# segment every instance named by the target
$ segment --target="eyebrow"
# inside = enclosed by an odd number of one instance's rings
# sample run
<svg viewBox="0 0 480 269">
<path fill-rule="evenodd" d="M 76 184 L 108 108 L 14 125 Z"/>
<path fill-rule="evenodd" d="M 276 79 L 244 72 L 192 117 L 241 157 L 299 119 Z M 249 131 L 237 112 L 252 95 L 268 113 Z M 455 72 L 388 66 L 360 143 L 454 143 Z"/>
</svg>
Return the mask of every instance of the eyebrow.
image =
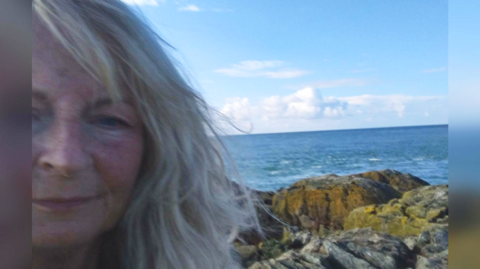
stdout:
<svg viewBox="0 0 480 269">
<path fill-rule="evenodd" d="M 88 102 L 90 108 L 93 109 L 97 109 L 103 106 L 107 106 L 111 105 L 115 103 L 111 98 L 107 97 L 102 97 L 104 98 L 98 98 L 91 102 Z M 47 101 L 49 100 L 48 95 L 44 93 L 33 88 L 32 91 L 32 97 L 33 97 L 40 100 L 41 101 Z M 135 107 L 133 103 L 128 100 L 121 100 L 121 101 L 117 103 L 122 103 Z"/>
<path fill-rule="evenodd" d="M 128 100 L 121 100 L 118 102 L 113 101 L 112 99 L 108 97 L 103 97 L 105 98 L 101 98 L 94 100 L 95 101 L 89 103 L 90 107 L 93 109 L 97 109 L 101 107 L 106 106 L 112 105 L 116 103 L 124 104 L 128 105 L 132 107 L 135 107 L 133 103 Z"/>
<path fill-rule="evenodd" d="M 112 105 L 113 103 L 113 101 L 109 98 L 99 98 L 101 99 L 97 99 L 90 103 L 91 108 L 96 109 L 100 107 L 105 106 Z"/>
</svg>

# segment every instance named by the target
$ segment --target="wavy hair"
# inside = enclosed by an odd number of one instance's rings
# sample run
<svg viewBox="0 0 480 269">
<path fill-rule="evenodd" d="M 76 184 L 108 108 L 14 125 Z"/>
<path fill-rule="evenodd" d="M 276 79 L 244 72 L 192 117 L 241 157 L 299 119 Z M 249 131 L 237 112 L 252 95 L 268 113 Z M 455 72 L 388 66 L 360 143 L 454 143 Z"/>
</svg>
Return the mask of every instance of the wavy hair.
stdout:
<svg viewBox="0 0 480 269">
<path fill-rule="evenodd" d="M 239 268 L 232 250 L 232 242 L 242 230 L 252 229 L 259 230 L 253 198 L 242 184 L 236 184 L 231 181 L 240 178 L 222 140 L 220 133 L 213 119 L 214 112 L 193 88 L 177 62 L 167 53 L 167 49 L 172 47 L 156 34 L 146 19 L 140 13 L 119 0 L 33 0 L 33 11 L 52 34 L 91 76 L 104 85 L 114 100 L 120 100 L 125 91 L 133 97 L 144 124 L 146 149 L 131 200 L 122 218 L 113 230 L 104 235 L 99 268 L 141 269 L 168 268 L 198 268 L 202 269 Z"/>
</svg>

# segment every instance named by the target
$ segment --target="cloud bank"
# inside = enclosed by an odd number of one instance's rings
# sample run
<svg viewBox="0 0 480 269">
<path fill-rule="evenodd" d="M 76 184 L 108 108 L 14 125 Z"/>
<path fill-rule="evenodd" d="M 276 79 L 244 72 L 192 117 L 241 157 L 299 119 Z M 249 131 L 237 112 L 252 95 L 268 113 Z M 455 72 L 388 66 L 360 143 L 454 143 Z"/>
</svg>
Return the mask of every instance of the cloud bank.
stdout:
<svg viewBox="0 0 480 269">
<path fill-rule="evenodd" d="M 274 126 L 274 128 L 288 128 L 289 124 L 303 124 L 302 128 L 307 129 L 320 121 L 334 123 L 329 126 L 342 126 L 342 121 L 347 126 L 360 122 L 374 122 L 378 120 L 385 122 L 401 122 L 407 116 L 413 118 L 421 117 L 430 119 L 432 115 L 447 114 L 447 96 L 411 96 L 398 94 L 388 95 L 363 95 L 343 97 L 321 96 L 320 89 L 311 87 L 306 87 L 292 94 L 284 96 L 271 96 L 263 99 L 256 104 L 252 104 L 248 98 L 237 97 L 228 99 L 220 111 L 235 122 L 245 125 L 247 123 L 262 127 L 267 126 Z"/>
</svg>

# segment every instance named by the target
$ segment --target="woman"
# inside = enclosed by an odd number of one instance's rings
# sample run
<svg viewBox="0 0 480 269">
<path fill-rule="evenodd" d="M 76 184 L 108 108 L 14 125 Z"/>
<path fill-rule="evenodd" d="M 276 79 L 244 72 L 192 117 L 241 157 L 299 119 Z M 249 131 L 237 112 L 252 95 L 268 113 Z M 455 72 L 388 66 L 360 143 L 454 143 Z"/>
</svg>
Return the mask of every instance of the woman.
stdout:
<svg viewBox="0 0 480 269">
<path fill-rule="evenodd" d="M 167 46 L 141 18 L 120 1 L 112 0 L 68 1 L 62 0 L 34 0 L 32 69 L 32 122 L 33 138 L 32 204 L 33 268 L 83 268 L 130 268 L 134 269 L 169 268 L 236 268 L 237 264 L 231 250 L 231 242 L 241 230 L 257 226 L 254 207 L 248 195 L 239 196 L 235 193 L 246 193 L 244 188 L 239 192 L 227 178 L 231 167 L 224 162 L 225 157 L 221 141 L 210 119 L 210 109 L 199 96 L 185 81 L 164 50 Z"/>
</svg>

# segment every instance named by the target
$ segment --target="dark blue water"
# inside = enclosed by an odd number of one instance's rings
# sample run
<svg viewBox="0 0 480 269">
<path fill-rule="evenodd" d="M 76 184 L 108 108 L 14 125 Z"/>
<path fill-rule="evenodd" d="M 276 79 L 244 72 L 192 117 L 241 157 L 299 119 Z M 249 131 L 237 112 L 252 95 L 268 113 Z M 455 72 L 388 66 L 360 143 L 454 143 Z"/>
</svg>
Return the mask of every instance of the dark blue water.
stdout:
<svg viewBox="0 0 480 269">
<path fill-rule="evenodd" d="M 290 185 L 299 179 L 331 173 L 342 175 L 388 168 L 415 175 L 432 184 L 439 184 L 448 183 L 448 125 L 404 127 L 387 128 L 329 131 L 289 133 L 264 134 L 229 136 L 226 141 L 244 181 L 248 187 L 260 190 L 276 190 Z"/>
</svg>

